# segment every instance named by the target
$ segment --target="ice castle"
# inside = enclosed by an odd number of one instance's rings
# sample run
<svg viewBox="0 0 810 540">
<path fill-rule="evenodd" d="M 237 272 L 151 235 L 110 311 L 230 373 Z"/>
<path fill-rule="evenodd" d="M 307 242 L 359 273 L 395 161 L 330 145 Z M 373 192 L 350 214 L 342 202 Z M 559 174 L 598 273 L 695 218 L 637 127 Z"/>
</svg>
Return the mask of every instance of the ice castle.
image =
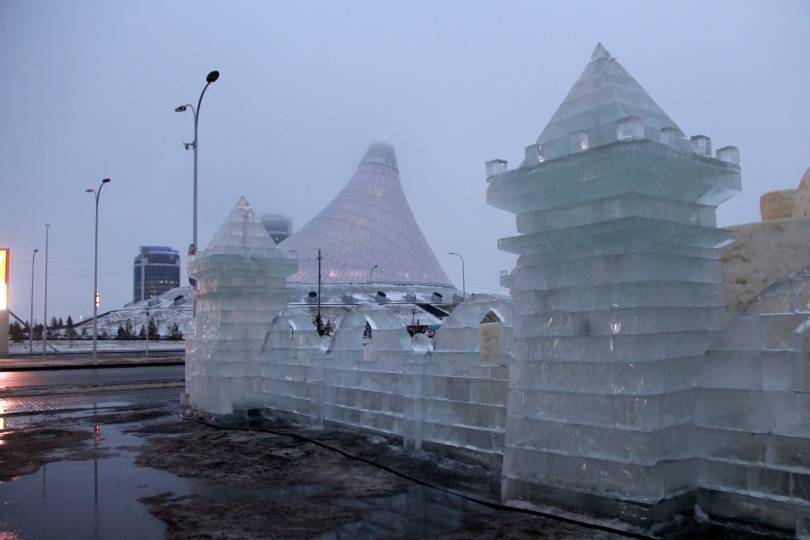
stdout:
<svg viewBox="0 0 810 540">
<path fill-rule="evenodd" d="M 319 426 L 338 426 L 375 431 L 400 439 L 404 446 L 476 460 L 500 475 L 502 500 L 572 510 L 621 521 L 645 531 L 682 516 L 759 525 L 792 532 L 806 531 L 810 518 L 810 321 L 807 274 L 798 273 L 766 290 L 746 313 L 726 309 L 718 249 L 734 241 L 734 232 L 716 227 L 715 208 L 741 190 L 738 149 L 729 146 L 713 151 L 709 137 L 685 134 L 601 45 L 517 169 L 500 159 L 486 162 L 488 202 L 516 215 L 517 235 L 499 240 L 499 248 L 519 255 L 515 269 L 502 279 L 512 297 L 472 295 L 435 321 L 435 336 L 416 330 L 394 301 L 343 295 L 346 305 L 331 336 L 317 333 L 309 312 L 288 305 L 289 290 L 313 280 L 313 265 L 300 260 L 297 273 L 263 230 L 244 201 L 240 201 L 214 240 L 189 266 L 198 283 L 199 310 L 187 353 L 187 392 L 190 406 L 203 414 L 230 415 L 246 408 L 262 409 L 265 416 Z M 415 268 L 390 249 L 403 227 L 419 232 L 410 210 L 385 213 L 387 201 L 403 201 L 393 149 L 373 144 L 348 186 L 310 225 L 283 243 L 288 255 L 321 247 L 337 261 L 333 283 L 347 288 L 378 263 L 365 256 L 378 247 L 389 268 L 378 275 L 380 280 L 452 288 L 420 233 L 410 235 L 407 248 L 419 265 Z M 403 289 L 401 302 L 417 305 L 420 299 Z M 369 193 L 379 194 L 379 206 L 365 204 Z M 326 230 L 341 231 L 335 239 L 319 237 Z"/>
</svg>

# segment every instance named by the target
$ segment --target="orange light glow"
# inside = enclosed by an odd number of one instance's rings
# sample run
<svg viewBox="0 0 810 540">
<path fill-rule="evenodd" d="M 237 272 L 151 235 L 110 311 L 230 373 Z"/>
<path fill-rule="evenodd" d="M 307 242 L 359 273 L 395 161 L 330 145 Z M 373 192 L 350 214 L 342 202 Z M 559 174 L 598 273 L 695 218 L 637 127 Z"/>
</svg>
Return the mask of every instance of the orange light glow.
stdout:
<svg viewBox="0 0 810 540">
<path fill-rule="evenodd" d="M 3 247 L 0 251 L 0 310 L 8 310 L 8 272 L 9 266 L 8 262 L 9 256 L 9 250 Z"/>
</svg>

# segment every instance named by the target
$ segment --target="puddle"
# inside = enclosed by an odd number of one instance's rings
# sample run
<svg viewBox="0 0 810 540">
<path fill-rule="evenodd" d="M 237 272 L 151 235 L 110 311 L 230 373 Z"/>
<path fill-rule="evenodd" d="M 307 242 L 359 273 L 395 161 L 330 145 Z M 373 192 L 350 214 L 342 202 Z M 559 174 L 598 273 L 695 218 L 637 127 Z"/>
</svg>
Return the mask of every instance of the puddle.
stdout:
<svg viewBox="0 0 810 540">
<path fill-rule="evenodd" d="M 142 441 L 111 426 L 102 426 L 99 440 L 86 445 L 89 450 L 97 449 L 115 456 L 74 461 L 55 461 L 42 466 L 37 472 L 22 476 L 0 485 L 0 537 L 27 539 L 98 539 L 102 538 L 133 539 L 162 538 L 165 534 L 165 525 L 150 514 L 139 498 L 170 491 L 178 495 L 191 493 L 191 482 L 160 470 L 135 466 L 133 453 L 123 447 L 139 446 Z"/>
</svg>

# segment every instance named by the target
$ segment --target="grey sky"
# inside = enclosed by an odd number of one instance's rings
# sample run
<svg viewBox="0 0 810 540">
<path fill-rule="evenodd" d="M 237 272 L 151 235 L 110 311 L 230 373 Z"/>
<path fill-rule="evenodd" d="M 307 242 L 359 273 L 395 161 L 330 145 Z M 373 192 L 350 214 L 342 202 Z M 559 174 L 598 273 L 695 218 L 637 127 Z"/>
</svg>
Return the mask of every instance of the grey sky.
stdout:
<svg viewBox="0 0 810 540">
<path fill-rule="evenodd" d="M 525 146 L 534 141 L 588 61 L 594 45 L 600 40 L 688 135 L 702 133 L 712 137 L 714 148 L 734 144 L 741 149 L 744 192 L 719 208 L 721 225 L 758 221 L 758 197 L 764 191 L 794 187 L 810 162 L 810 3 L 806 2 L 372 2 L 113 2 L 0 0 L 0 198 L 0 244 L 12 247 L 11 309 L 28 317 L 31 249 L 38 247 L 35 318 L 41 319 L 44 223 L 51 223 L 49 314 L 83 316 L 92 309 L 92 201 L 84 190 L 107 175 L 114 180 L 102 193 L 100 276 L 102 311 L 118 307 L 132 298 L 132 260 L 140 244 L 166 244 L 185 252 L 191 237 L 191 155 L 180 144 L 192 139 L 192 115 L 173 113 L 174 106 L 197 99 L 209 69 L 219 69 L 222 75 L 205 96 L 200 127 L 200 242 L 203 247 L 241 194 L 260 212 L 277 211 L 292 216 L 296 230 L 328 203 L 350 177 L 369 143 L 388 134 L 397 151 L 404 188 L 416 217 L 449 276 L 461 287 L 458 261 L 445 252 L 458 250 L 466 257 L 468 290 L 498 291 L 498 270 L 512 268 L 514 258 L 497 250 L 497 238 L 514 234 L 514 216 L 485 205 L 484 161 L 498 156 L 518 165 Z"/>
</svg>

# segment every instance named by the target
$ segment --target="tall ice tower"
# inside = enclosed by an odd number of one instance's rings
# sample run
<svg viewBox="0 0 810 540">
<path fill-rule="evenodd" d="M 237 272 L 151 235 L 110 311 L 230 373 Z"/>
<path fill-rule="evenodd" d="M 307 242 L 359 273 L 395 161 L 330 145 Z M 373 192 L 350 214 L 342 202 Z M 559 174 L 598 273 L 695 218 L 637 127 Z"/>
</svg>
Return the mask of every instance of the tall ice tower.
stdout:
<svg viewBox="0 0 810 540">
<path fill-rule="evenodd" d="M 695 470 L 693 455 L 694 365 L 721 328 L 724 302 L 717 248 L 733 239 L 733 233 L 716 228 L 715 207 L 741 190 L 738 149 L 726 146 L 712 155 L 710 139 L 701 135 L 686 139 L 680 129 L 610 54 L 599 44 L 583 72 L 519 167 L 509 171 L 505 160 L 487 162 L 488 203 L 515 213 L 519 235 L 498 241 L 500 249 L 520 255 L 510 281 L 515 302 L 514 361 L 510 371 L 507 430 L 502 487 L 504 499 L 523 499 L 567 505 L 642 524 L 664 519 L 694 504 Z"/>
</svg>

